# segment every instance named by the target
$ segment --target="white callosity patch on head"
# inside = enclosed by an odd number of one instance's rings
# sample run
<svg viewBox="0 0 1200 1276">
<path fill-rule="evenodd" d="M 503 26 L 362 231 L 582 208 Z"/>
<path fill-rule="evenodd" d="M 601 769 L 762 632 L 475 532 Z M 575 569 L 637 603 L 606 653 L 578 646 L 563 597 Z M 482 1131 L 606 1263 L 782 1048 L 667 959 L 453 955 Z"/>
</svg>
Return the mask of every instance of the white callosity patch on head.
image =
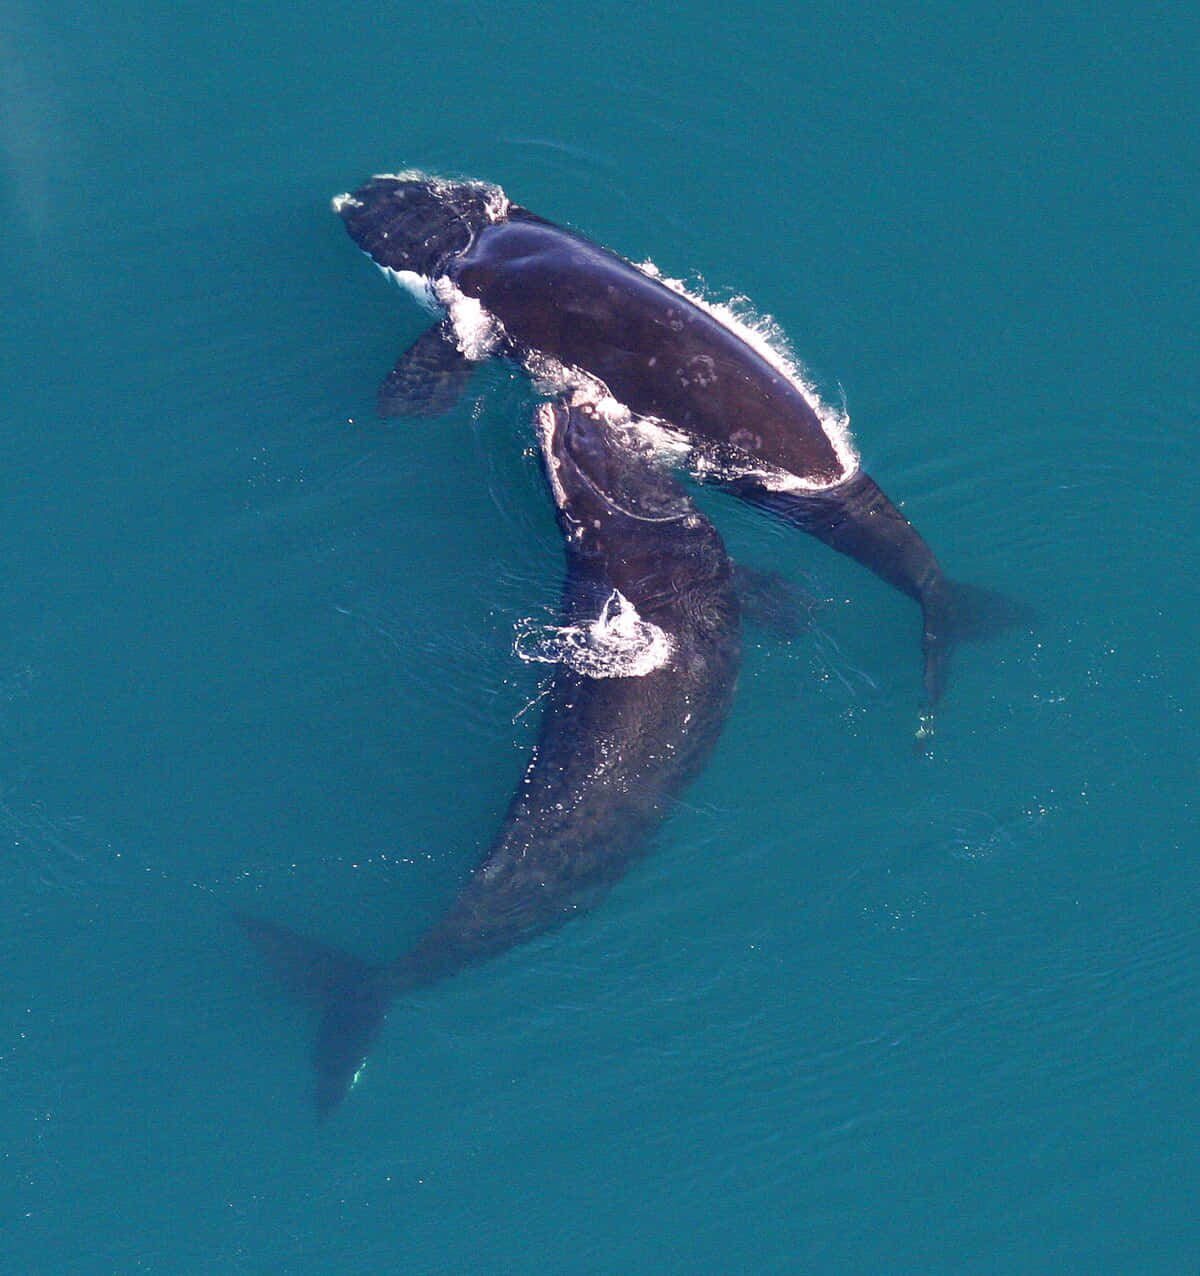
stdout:
<svg viewBox="0 0 1200 1276">
<path fill-rule="evenodd" d="M 668 633 L 640 616 L 632 603 L 615 588 L 606 600 L 596 620 L 577 625 L 555 626 L 526 621 L 518 625 L 513 651 L 522 661 L 566 665 L 580 675 L 593 678 L 641 677 L 665 666 L 671 658 L 674 643 Z"/>
<path fill-rule="evenodd" d="M 492 224 L 506 220 L 511 203 L 503 189 L 496 184 L 475 179 L 459 181 L 429 174 L 417 169 L 409 169 L 394 173 L 381 173 L 373 175 L 372 181 L 392 181 L 421 183 L 436 195 L 446 195 L 466 187 L 481 192 L 484 196 L 485 211 Z"/>
<path fill-rule="evenodd" d="M 498 185 L 486 184 L 487 194 L 485 204 L 487 215 L 493 224 L 506 220 L 511 206 L 511 202 L 503 190 Z"/>
</svg>

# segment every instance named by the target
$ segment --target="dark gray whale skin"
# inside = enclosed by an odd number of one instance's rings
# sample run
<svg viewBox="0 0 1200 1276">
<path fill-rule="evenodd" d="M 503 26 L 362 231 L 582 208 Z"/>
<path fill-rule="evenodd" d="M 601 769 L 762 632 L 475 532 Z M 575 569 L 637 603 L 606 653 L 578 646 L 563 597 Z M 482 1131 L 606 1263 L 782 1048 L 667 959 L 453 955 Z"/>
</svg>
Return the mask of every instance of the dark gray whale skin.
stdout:
<svg viewBox="0 0 1200 1276">
<path fill-rule="evenodd" d="M 497 201 L 496 187 L 422 177 L 377 177 L 334 204 L 352 238 L 380 266 L 430 279 L 445 278 L 502 324 L 504 341 L 500 351 L 533 368 L 543 355 L 597 377 L 633 414 L 659 418 L 686 434 L 717 461 L 751 473 L 724 483 L 731 492 L 847 554 L 917 602 L 921 609 L 926 714 L 944 694 L 949 651 L 959 639 L 985 636 L 1020 619 L 1022 614 L 995 593 L 949 581 L 926 542 L 865 471 L 847 474 L 810 402 L 795 384 L 733 331 L 696 304 L 608 250 L 521 207 Z M 448 324 L 442 324 L 402 356 L 380 396 L 389 412 L 444 410 L 468 372 Z M 818 490 L 776 490 L 752 475 L 757 462 L 823 487 Z"/>
<path fill-rule="evenodd" d="M 740 661 L 740 613 L 730 560 L 714 527 L 699 514 L 680 485 L 618 440 L 587 408 L 555 403 L 539 408 L 541 438 L 567 555 L 561 623 L 578 626 L 596 620 L 616 589 L 646 621 L 670 636 L 670 655 L 662 665 L 638 676 L 589 677 L 564 662 L 557 665 L 542 707 L 538 741 L 494 842 L 444 917 L 408 951 L 387 965 L 373 966 L 260 919 L 241 915 L 250 938 L 271 967 L 316 1010 L 320 1020 L 313 1052 L 317 1109 L 323 1116 L 346 1095 L 396 998 L 556 927 L 598 899 L 640 853 L 677 795 L 703 766 L 727 714 Z"/>
</svg>

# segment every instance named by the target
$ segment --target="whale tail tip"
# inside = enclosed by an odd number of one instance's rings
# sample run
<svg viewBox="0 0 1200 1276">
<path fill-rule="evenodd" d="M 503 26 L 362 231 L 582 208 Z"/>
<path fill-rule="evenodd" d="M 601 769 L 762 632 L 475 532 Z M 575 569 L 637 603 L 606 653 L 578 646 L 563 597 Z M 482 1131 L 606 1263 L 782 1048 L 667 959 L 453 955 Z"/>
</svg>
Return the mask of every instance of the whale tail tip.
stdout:
<svg viewBox="0 0 1200 1276">
<path fill-rule="evenodd" d="M 1035 618 L 1032 608 L 997 591 L 940 577 L 936 586 L 925 593 L 921 599 L 924 620 L 922 645 L 925 659 L 924 684 L 927 713 L 936 705 L 944 693 L 951 651 L 960 643 L 986 640 L 1013 628 L 1031 625 Z"/>
<path fill-rule="evenodd" d="M 315 1074 L 314 1100 L 318 1116 L 323 1119 L 346 1097 L 361 1075 L 368 1054 L 385 1021 L 392 1000 L 384 984 L 382 968 L 301 935 L 285 927 L 247 914 L 235 914 L 265 964 L 295 998 L 314 1011 L 318 1021 L 312 1056 Z"/>
</svg>

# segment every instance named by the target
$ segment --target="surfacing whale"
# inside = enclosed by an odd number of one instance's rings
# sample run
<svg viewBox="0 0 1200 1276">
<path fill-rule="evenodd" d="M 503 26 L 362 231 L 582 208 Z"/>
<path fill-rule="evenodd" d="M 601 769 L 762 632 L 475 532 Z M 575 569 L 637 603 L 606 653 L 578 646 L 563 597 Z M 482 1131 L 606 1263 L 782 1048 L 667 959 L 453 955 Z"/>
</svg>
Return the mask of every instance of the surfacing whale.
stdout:
<svg viewBox="0 0 1200 1276">
<path fill-rule="evenodd" d="M 723 317 L 663 282 L 657 275 L 510 202 L 498 187 L 480 182 L 457 182 L 412 173 L 377 177 L 333 202 L 351 237 L 376 263 L 445 317 L 402 355 L 379 393 L 384 414 L 435 414 L 446 410 L 466 384 L 473 362 L 494 354 L 519 360 L 539 384 L 553 391 L 583 384 L 607 393 L 637 417 L 663 425 L 690 442 L 693 470 L 712 476 L 740 498 L 804 530 L 857 561 L 916 601 L 921 609 L 925 714 L 919 736 L 931 730 L 931 711 L 944 692 L 949 652 L 959 639 L 984 636 L 1018 620 L 1021 613 L 992 592 L 949 581 L 924 539 L 859 465 L 849 442 L 789 368 Z"/>
<path fill-rule="evenodd" d="M 740 611 L 730 562 L 717 531 L 696 509 L 685 491 L 582 397 L 539 406 L 535 420 L 567 558 L 560 619 L 543 656 L 557 661 L 542 707 L 538 740 L 494 843 L 443 918 L 409 950 L 387 964 L 370 964 L 256 917 L 240 917 L 255 947 L 289 987 L 312 1006 L 319 1020 L 313 1051 L 317 1111 L 326 1115 L 352 1087 L 393 1002 L 404 993 L 457 972 L 557 926 L 595 902 L 645 848 L 646 841 L 709 755 L 729 709 L 741 654 Z"/>
</svg>

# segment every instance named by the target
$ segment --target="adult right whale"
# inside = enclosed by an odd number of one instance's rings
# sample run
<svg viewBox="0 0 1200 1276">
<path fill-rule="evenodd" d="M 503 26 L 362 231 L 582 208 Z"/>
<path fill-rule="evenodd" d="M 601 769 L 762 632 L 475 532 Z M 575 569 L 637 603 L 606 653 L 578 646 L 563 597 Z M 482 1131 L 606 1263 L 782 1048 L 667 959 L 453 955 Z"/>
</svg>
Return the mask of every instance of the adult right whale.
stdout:
<svg viewBox="0 0 1200 1276">
<path fill-rule="evenodd" d="M 634 416 L 663 424 L 691 442 L 698 477 L 714 476 L 730 491 L 847 554 L 920 604 L 926 713 L 919 736 L 930 729 L 929 712 L 943 694 L 949 651 L 959 639 L 986 636 L 1023 616 L 996 593 L 948 580 L 927 543 L 859 464 L 844 430 L 838 429 L 790 367 L 730 319 L 599 245 L 512 203 L 497 186 L 408 174 L 378 176 L 333 203 L 352 238 L 377 264 L 446 317 L 403 354 L 381 389 L 380 404 L 386 414 L 431 414 L 445 409 L 465 384 L 472 362 L 493 354 L 514 358 L 551 390 L 590 381 L 592 395 L 605 390 Z"/>
<path fill-rule="evenodd" d="M 595 902 L 644 850 L 649 837 L 709 755 L 730 707 L 741 654 L 741 614 L 732 565 L 718 534 L 680 485 L 584 399 L 541 404 L 536 417 L 544 464 L 562 532 L 567 564 L 559 621 L 529 653 L 554 664 L 553 678 L 542 697 L 538 741 L 495 840 L 442 919 L 390 963 L 371 964 L 258 917 L 240 916 L 253 944 L 286 985 L 315 1011 L 318 1023 L 313 1049 L 316 1107 L 323 1116 L 351 1089 L 393 1002 L 407 992 L 453 974 L 559 925 Z"/>
</svg>

